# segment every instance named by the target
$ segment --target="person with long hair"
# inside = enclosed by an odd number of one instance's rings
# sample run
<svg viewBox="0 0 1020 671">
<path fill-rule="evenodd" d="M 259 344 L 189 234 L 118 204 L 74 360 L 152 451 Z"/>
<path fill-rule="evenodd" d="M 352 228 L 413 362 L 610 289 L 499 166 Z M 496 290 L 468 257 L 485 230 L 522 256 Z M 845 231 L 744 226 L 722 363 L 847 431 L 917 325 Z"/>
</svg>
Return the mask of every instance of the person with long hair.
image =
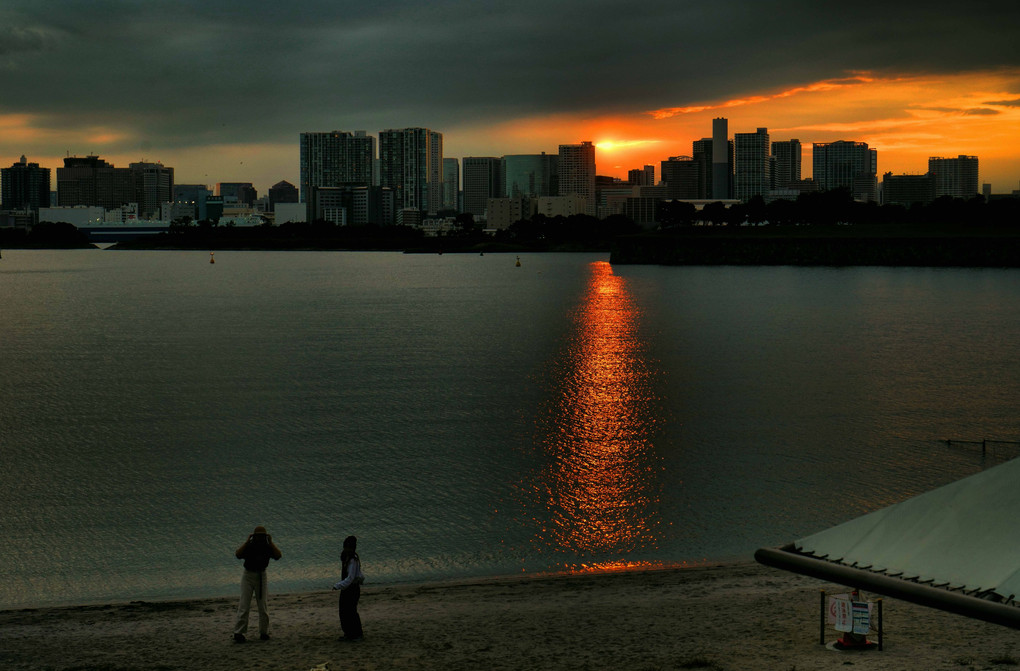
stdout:
<svg viewBox="0 0 1020 671">
<path fill-rule="evenodd" d="M 357 609 L 360 597 L 361 585 L 364 581 L 364 576 L 357 551 L 357 538 L 352 535 L 344 539 L 341 555 L 341 580 L 333 585 L 333 590 L 340 590 L 339 601 L 339 616 L 341 628 L 344 634 L 341 640 L 355 642 L 363 640 L 363 631 L 360 616 Z"/>
</svg>

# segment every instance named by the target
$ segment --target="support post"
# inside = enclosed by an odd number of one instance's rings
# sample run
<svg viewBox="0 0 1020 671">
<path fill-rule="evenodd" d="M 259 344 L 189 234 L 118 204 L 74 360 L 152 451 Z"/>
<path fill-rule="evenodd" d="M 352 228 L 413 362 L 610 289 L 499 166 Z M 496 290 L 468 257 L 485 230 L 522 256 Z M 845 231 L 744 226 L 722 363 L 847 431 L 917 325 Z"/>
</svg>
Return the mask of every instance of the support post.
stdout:
<svg viewBox="0 0 1020 671">
<path fill-rule="evenodd" d="M 819 622 L 820 630 L 819 628 L 820 634 L 819 643 L 824 646 L 825 644 L 825 634 L 826 612 L 826 593 L 824 589 L 820 590 L 820 618 Z"/>
<path fill-rule="evenodd" d="M 877 629 L 878 633 L 878 650 L 883 652 L 883 598 L 877 599 L 878 621 L 878 625 Z"/>
</svg>

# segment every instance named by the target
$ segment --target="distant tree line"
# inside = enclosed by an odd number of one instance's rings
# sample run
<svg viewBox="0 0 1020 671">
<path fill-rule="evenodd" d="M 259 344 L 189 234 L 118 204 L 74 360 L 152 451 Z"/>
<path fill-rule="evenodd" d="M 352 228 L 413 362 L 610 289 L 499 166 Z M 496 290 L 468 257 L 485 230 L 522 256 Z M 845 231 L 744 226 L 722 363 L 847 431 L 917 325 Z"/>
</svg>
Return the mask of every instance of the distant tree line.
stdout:
<svg viewBox="0 0 1020 671">
<path fill-rule="evenodd" d="M 785 226 L 878 225 L 919 224 L 994 226 L 1011 226 L 1020 224 L 1020 198 L 1006 198 L 987 201 L 981 196 L 965 199 L 942 197 L 929 204 L 917 204 L 907 207 L 897 204 L 882 205 L 855 201 L 848 190 L 833 190 L 824 192 L 803 193 L 795 200 L 776 200 L 768 203 L 760 196 L 756 196 L 746 203 L 727 206 L 721 202 L 708 203 L 700 212 L 692 203 L 677 201 L 662 201 L 657 213 L 660 229 L 667 230 L 697 225 L 725 226 L 756 225 Z"/>
<path fill-rule="evenodd" d="M 27 229 L 19 227 L 0 228 L 0 248 L 23 248 L 72 249 L 96 247 L 88 239 L 87 235 L 70 223 L 62 222 L 54 223 L 44 222 Z"/>
</svg>

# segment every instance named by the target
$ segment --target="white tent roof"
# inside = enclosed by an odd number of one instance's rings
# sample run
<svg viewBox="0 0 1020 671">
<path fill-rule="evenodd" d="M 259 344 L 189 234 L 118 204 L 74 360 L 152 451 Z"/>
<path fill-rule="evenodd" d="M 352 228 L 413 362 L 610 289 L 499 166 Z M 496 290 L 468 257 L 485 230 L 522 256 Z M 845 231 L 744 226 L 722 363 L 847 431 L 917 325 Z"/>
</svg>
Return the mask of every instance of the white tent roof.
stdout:
<svg viewBox="0 0 1020 671">
<path fill-rule="evenodd" d="M 1020 594 L 1020 459 L 1015 459 L 958 481 L 794 542 L 798 552 L 841 564 L 911 580 L 981 594 L 996 594 L 1006 599 Z"/>
</svg>

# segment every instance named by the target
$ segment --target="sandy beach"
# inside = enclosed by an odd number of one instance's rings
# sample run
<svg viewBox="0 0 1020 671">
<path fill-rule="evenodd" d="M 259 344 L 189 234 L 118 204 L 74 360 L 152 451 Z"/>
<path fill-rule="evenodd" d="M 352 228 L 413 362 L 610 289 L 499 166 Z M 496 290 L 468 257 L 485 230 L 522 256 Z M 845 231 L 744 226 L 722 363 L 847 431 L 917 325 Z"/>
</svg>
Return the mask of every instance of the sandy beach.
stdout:
<svg viewBox="0 0 1020 671">
<path fill-rule="evenodd" d="M 366 640 L 357 643 L 338 641 L 337 593 L 270 594 L 271 641 L 258 641 L 255 609 L 248 643 L 234 644 L 230 633 L 237 597 L 167 602 L 138 602 L 97 606 L 0 611 L 0 668 L 6 670 L 105 671 L 194 669 L 216 671 L 248 670 L 459 669 L 697 669 L 720 670 L 775 669 L 783 671 L 817 669 L 1008 669 L 1020 662 L 1020 632 L 891 599 L 884 599 L 884 650 L 846 652 L 830 648 L 838 633 L 828 628 L 825 645 L 819 644 L 819 589 L 843 591 L 837 586 L 749 562 L 644 571 L 494 579 L 418 585 L 365 585 L 361 605 Z"/>
</svg>

